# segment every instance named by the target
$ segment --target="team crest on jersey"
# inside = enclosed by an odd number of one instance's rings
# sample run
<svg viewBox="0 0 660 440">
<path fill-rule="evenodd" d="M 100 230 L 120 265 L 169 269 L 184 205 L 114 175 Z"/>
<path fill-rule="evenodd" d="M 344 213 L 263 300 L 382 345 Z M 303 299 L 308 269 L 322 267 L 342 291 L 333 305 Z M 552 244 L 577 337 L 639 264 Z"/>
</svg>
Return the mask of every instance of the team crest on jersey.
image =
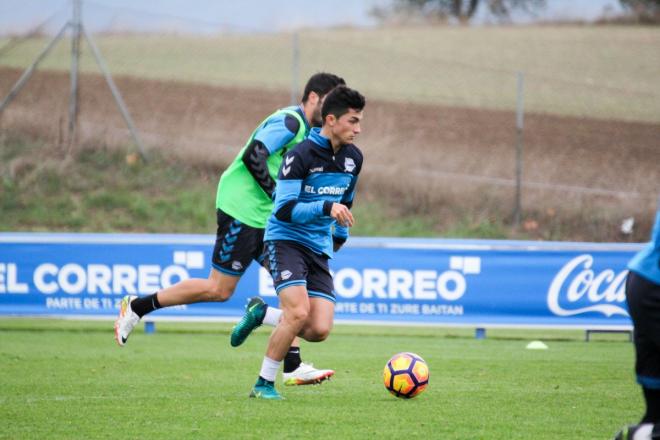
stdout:
<svg viewBox="0 0 660 440">
<path fill-rule="evenodd" d="M 355 163 L 353 159 L 349 157 L 348 157 L 346 158 L 345 159 L 345 164 L 344 164 L 346 173 L 347 172 L 352 172 L 355 168 L 356 167 Z"/>
</svg>

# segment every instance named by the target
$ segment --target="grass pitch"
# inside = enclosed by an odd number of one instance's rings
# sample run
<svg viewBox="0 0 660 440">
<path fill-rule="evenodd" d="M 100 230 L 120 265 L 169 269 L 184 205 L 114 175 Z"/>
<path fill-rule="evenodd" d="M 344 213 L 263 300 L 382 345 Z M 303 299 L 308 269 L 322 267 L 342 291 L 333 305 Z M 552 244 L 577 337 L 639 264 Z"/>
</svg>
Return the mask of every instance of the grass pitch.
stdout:
<svg viewBox="0 0 660 440">
<path fill-rule="evenodd" d="M 0 320 L 0 381 L 2 388 L 0 399 L 1 439 L 51 439 L 156 438 L 160 439 L 275 438 L 357 439 L 372 438 L 512 439 L 607 439 L 624 423 L 637 421 L 643 410 L 643 402 L 633 376 L 633 346 L 620 336 L 597 335 L 596 341 L 584 342 L 584 333 L 568 331 L 544 332 L 489 330 L 486 340 L 474 340 L 472 330 L 337 326 L 326 343 L 302 345 L 303 358 L 321 367 L 336 369 L 336 379 L 318 386 L 278 387 L 287 400 L 279 402 L 259 401 L 247 397 L 259 370 L 269 331 L 261 328 L 236 350 L 229 346 L 229 324 L 158 323 L 155 334 L 144 334 L 140 325 L 125 348 L 118 348 L 113 339 L 112 323 L 13 319 Z M 420 397 L 402 401 L 388 394 L 381 382 L 382 367 L 390 356 L 399 351 L 413 351 L 424 357 L 431 370 L 430 385 Z M 544 339 L 550 349 L 542 351 L 524 349 L 531 339 Z"/>
</svg>

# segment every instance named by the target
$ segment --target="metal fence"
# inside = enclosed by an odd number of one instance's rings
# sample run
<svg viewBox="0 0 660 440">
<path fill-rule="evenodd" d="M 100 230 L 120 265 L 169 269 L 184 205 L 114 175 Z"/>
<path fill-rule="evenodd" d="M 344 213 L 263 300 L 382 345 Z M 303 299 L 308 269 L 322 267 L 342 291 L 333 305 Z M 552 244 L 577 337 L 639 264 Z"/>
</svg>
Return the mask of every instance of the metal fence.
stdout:
<svg viewBox="0 0 660 440">
<path fill-rule="evenodd" d="M 441 205 L 511 211 L 513 222 L 524 222 L 526 210 L 551 220 L 555 212 L 568 207 L 618 221 L 652 211 L 660 186 L 660 75 L 660 29 L 644 27 L 515 26 L 503 27 L 403 27 L 364 29 L 302 29 L 285 33 L 269 33 L 257 29 L 235 28 L 221 20 L 196 21 L 169 16 L 173 29 L 197 27 L 200 33 L 136 33 L 112 26 L 113 18 L 126 13 L 145 23 L 164 17 L 158 11 L 117 9 L 89 2 L 82 5 L 82 33 L 76 33 L 76 17 L 67 2 L 60 11 L 36 25 L 31 33 L 0 38 L 0 96 L 7 96 L 29 66 L 37 59 L 58 29 L 74 31 L 72 42 L 85 35 L 78 63 L 71 45 L 60 41 L 40 63 L 38 72 L 0 116 L 1 130 L 28 129 L 44 136 L 61 137 L 63 121 L 77 120 L 78 128 L 68 136 L 80 142 L 101 140 L 104 144 L 141 143 L 138 134 L 148 149 L 171 148 L 193 160 L 228 163 L 256 122 L 275 107 L 298 101 L 307 76 L 321 70 L 336 72 L 367 96 L 369 102 L 360 143 L 369 160 L 364 183 L 368 190 L 415 209 Z M 105 32 L 86 32 L 85 18 L 108 17 Z M 69 72 L 80 70 L 80 96 L 68 90 L 77 83 Z M 121 113 L 115 106 L 122 95 L 127 104 Z M 100 74 L 110 84 L 115 81 L 114 100 Z M 80 114 L 74 114 L 71 102 L 79 102 Z M 133 138 L 127 129 L 135 119 Z"/>
</svg>

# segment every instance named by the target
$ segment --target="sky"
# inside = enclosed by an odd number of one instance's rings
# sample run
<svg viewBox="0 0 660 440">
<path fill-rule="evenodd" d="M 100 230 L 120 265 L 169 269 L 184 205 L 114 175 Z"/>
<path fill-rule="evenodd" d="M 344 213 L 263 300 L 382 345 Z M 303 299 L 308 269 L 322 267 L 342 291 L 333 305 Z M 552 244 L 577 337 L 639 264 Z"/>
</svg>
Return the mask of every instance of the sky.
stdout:
<svg viewBox="0 0 660 440">
<path fill-rule="evenodd" d="M 122 31 L 145 32 L 170 31 L 195 33 L 289 31 L 306 27 L 328 27 L 348 25 L 358 27 L 370 27 L 378 24 L 368 12 L 375 6 L 387 6 L 392 0 L 167 0 L 83 0 L 83 20 L 90 31 Z M 67 20 L 71 13 L 71 0 L 0 0 L 0 35 L 25 33 L 51 17 L 46 29 L 50 32 L 57 31 Z M 601 16 L 606 8 L 616 12 L 621 10 L 618 0 L 547 0 L 547 8 L 538 17 L 542 19 L 571 19 L 592 20 Z M 530 17 L 517 17 L 516 22 L 528 22 Z"/>
</svg>

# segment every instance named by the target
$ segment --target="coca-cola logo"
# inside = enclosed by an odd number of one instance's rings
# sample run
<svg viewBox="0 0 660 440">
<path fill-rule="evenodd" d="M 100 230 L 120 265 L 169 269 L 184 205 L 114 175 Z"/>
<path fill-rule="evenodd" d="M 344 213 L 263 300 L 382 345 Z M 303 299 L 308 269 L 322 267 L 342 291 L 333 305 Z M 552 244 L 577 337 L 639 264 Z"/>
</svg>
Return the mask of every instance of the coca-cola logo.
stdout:
<svg viewBox="0 0 660 440">
<path fill-rule="evenodd" d="M 592 269 L 593 257 L 587 253 L 574 258 L 564 265 L 554 278 L 548 291 L 547 302 L 549 308 L 556 316 L 571 316 L 591 312 L 599 312 L 608 317 L 615 315 L 629 316 L 625 306 L 625 281 L 627 274 L 626 270 L 616 273 L 609 268 L 597 273 Z"/>
</svg>

